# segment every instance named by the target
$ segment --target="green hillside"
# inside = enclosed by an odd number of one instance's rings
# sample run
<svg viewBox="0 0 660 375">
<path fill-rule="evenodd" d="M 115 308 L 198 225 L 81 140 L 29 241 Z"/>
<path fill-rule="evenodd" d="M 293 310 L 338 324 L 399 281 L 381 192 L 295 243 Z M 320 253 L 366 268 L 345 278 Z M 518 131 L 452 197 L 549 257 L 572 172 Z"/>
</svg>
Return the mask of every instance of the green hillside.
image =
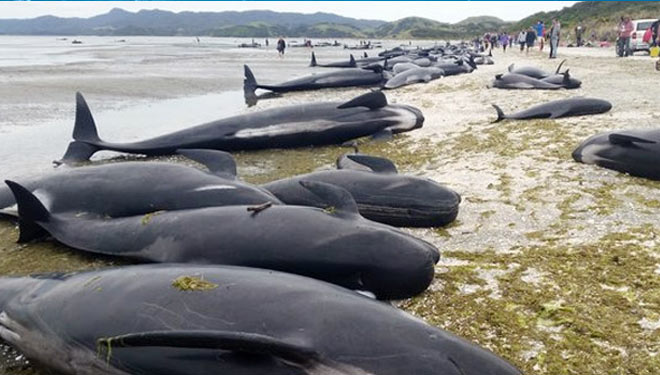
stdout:
<svg viewBox="0 0 660 375">
<path fill-rule="evenodd" d="M 375 36 L 382 38 L 405 39 L 462 39 L 471 37 L 482 34 L 485 32 L 498 30 L 507 25 L 507 23 L 495 17 L 472 17 L 455 24 L 442 23 L 428 19 L 417 17 L 410 17 L 384 24 L 376 28 L 374 32 Z"/>
<path fill-rule="evenodd" d="M 586 28 L 586 35 L 589 40 L 593 32 L 596 40 L 616 40 L 616 29 L 621 16 L 630 15 L 633 19 L 652 18 L 660 18 L 660 2 L 637 2 L 613 1 L 593 2 L 589 1 L 577 3 L 571 7 L 566 7 L 558 11 L 536 13 L 514 24 L 508 30 L 516 31 L 534 24 L 539 20 L 545 21 L 548 29 L 552 19 L 557 17 L 562 26 L 562 38 L 566 39 L 575 40 L 574 31 L 575 26 L 579 24 Z"/>
</svg>

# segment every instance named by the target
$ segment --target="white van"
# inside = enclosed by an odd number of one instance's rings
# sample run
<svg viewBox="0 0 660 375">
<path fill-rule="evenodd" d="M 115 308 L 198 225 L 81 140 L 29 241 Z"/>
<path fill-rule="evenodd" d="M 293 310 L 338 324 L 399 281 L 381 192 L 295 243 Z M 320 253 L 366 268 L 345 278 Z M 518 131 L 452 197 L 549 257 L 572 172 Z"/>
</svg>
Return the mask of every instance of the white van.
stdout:
<svg viewBox="0 0 660 375">
<path fill-rule="evenodd" d="M 638 20 L 631 20 L 634 26 L 634 30 L 631 36 L 630 44 L 632 53 L 639 51 L 644 51 L 649 52 L 650 47 L 648 43 L 643 42 L 643 37 L 646 30 L 650 28 L 653 23 L 659 19 L 640 19 Z"/>
</svg>

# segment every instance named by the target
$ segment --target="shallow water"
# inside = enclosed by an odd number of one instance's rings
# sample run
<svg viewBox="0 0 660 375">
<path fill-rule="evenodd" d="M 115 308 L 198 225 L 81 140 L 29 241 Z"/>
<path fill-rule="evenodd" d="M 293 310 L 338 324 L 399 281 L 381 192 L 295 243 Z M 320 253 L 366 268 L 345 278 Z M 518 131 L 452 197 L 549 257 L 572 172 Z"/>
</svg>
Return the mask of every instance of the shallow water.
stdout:
<svg viewBox="0 0 660 375">
<path fill-rule="evenodd" d="M 660 306 L 660 243 L 658 191 L 660 184 L 572 161 L 570 153 L 587 136 L 610 129 L 657 126 L 658 74 L 649 58 L 641 55 L 628 59 L 614 59 L 612 49 L 560 49 L 559 53 L 569 59 L 565 66 L 584 83 L 577 91 L 523 91 L 487 89 L 490 80 L 512 63 L 553 70 L 558 63 L 534 51 L 528 56 L 515 52 L 494 51 L 495 66 L 481 66 L 476 72 L 386 92 L 389 101 L 418 106 L 426 116 L 424 127 L 384 143 L 362 142 L 360 151 L 392 158 L 402 172 L 427 177 L 448 185 L 463 196 L 458 221 L 446 228 L 409 230 L 435 244 L 443 253 L 432 288 L 420 296 L 400 303 L 401 307 L 431 322 L 494 350 L 530 374 L 578 373 L 583 374 L 620 373 L 654 374 L 658 367 Z M 343 89 L 293 93 L 246 108 L 242 101 L 242 64 L 249 63 L 260 82 L 277 82 L 324 69 L 308 68 L 309 50 L 291 48 L 281 60 L 273 49 L 246 50 L 231 47 L 239 41 L 209 40 L 198 45 L 187 38 L 126 38 L 128 43 L 117 48 L 110 39 L 99 38 L 98 48 L 76 49 L 66 44 L 60 53 L 98 60 L 38 65 L 0 67 L 0 172 L 4 177 L 19 178 L 53 171 L 49 161 L 61 157 L 72 134 L 75 90 L 84 92 L 103 138 L 128 141 L 145 138 L 233 114 L 290 104 L 327 100 L 348 100 L 368 89 Z M 16 246 L 17 231 L 12 224 L 0 223 L 0 272 L 7 274 L 103 267 L 118 261 L 85 256 L 52 242 Z M 257 183 L 333 166 L 334 159 L 348 149 L 332 147 L 236 152 L 240 178 Z M 614 110 L 599 116 L 535 121 L 508 121 L 491 125 L 496 115 L 489 103 L 497 103 L 508 114 L 541 102 L 581 95 L 611 100 Z M 319 63 L 347 58 L 348 52 L 340 48 L 315 48 Z M 137 158 L 101 152 L 94 160 L 115 162 Z M 158 158 L 192 164 L 181 158 Z"/>
</svg>

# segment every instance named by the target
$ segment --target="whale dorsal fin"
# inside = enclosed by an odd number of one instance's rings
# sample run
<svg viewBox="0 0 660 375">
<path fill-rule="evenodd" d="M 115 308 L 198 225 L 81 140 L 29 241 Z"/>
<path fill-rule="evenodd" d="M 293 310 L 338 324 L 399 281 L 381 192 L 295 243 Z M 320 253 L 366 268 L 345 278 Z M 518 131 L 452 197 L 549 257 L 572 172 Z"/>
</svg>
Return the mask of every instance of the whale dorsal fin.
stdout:
<svg viewBox="0 0 660 375">
<path fill-rule="evenodd" d="M 223 151 L 204 149 L 179 149 L 175 152 L 182 155 L 207 167 L 211 173 L 224 178 L 235 179 L 237 174 L 237 169 L 235 161 L 231 154 Z"/>
<path fill-rule="evenodd" d="M 618 133 L 611 133 L 608 138 L 610 143 L 620 145 L 628 145 L 634 143 L 641 143 L 652 144 L 657 143 L 656 141 L 635 136 L 626 134 Z"/>
<path fill-rule="evenodd" d="M 278 338 L 254 333 L 205 330 L 176 330 L 172 331 L 153 331 L 132 333 L 119 336 L 98 338 L 97 345 L 99 350 L 106 349 L 106 356 L 111 357 L 113 349 L 119 348 L 142 347 L 167 347 L 199 349 L 213 349 L 238 352 L 249 354 L 269 355 L 286 361 L 305 366 L 318 362 L 321 357 L 313 348 L 287 342 Z"/>
<path fill-rule="evenodd" d="M 324 208 L 327 212 L 341 216 L 351 217 L 359 214 L 357 204 L 351 194 L 346 190 L 338 186 L 322 182 L 306 180 L 299 181 L 299 184 L 316 196 L 325 207 Z"/>
<path fill-rule="evenodd" d="M 351 54 L 350 53 L 349 65 L 352 67 L 356 67 L 357 65 L 353 55 Z"/>
<path fill-rule="evenodd" d="M 508 66 L 508 71 L 511 72 L 514 70 L 514 65 L 513 63 Z"/>
<path fill-rule="evenodd" d="M 349 154 L 344 156 L 357 163 L 365 166 L 371 169 L 373 172 L 387 174 L 395 174 L 398 172 L 396 167 L 394 163 L 388 159 L 384 158 L 367 155 L 357 154 Z"/>
<path fill-rule="evenodd" d="M 366 107 L 370 109 L 376 109 L 381 108 L 387 106 L 387 100 L 385 96 L 382 91 L 373 91 L 366 94 L 361 95 L 337 107 L 338 109 L 342 109 L 356 107 Z"/>
</svg>

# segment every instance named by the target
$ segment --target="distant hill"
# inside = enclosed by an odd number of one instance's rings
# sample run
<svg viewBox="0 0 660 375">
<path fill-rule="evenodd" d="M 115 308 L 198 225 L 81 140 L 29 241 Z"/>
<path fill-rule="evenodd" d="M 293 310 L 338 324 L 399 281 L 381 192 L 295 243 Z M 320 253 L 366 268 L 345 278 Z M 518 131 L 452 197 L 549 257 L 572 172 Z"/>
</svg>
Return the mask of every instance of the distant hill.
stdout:
<svg viewBox="0 0 660 375">
<path fill-rule="evenodd" d="M 511 24 L 495 17 L 483 16 L 481 17 L 471 17 L 454 24 L 443 23 L 419 17 L 410 17 L 384 24 L 375 29 L 375 33 L 378 37 L 387 38 L 409 38 L 452 39 L 461 39 L 468 38 L 488 32 L 502 30 Z"/>
<path fill-rule="evenodd" d="M 249 35 L 252 36 L 273 36 L 283 32 L 287 35 L 298 27 L 311 26 L 317 24 L 336 24 L 361 29 L 375 28 L 386 22 L 375 20 L 363 20 L 339 16 L 334 14 L 326 13 L 303 14 L 299 13 L 285 13 L 262 10 L 239 12 L 232 11 L 222 12 L 183 12 L 177 13 L 159 10 L 142 10 L 135 13 L 116 8 L 107 13 L 89 18 L 63 18 L 51 16 L 45 16 L 32 19 L 0 19 L 0 32 L 7 34 L 32 35 L 130 35 L 147 33 L 154 35 L 216 35 L 229 36 L 228 31 L 235 30 L 237 34 L 232 36 L 245 36 L 246 31 L 254 30 L 263 33 L 269 30 L 267 35 Z M 263 28 L 267 24 L 271 28 Z"/>
<path fill-rule="evenodd" d="M 556 17 L 562 26 L 562 39 L 575 40 L 574 30 L 578 23 L 585 28 L 587 40 L 591 38 L 593 32 L 596 40 L 616 40 L 616 29 L 621 16 L 630 15 L 633 19 L 652 18 L 660 18 L 660 2 L 606 1 L 590 1 L 578 3 L 570 7 L 566 7 L 558 11 L 536 13 L 512 25 L 508 30 L 515 31 L 526 28 L 540 20 L 544 21 L 548 30 L 552 19 Z"/>
<path fill-rule="evenodd" d="M 135 13 L 116 8 L 107 13 L 89 18 L 63 18 L 51 16 L 45 16 L 32 19 L 0 19 L 0 34 L 34 35 L 166 35 L 234 37 L 276 37 L 282 35 L 292 37 L 327 38 L 383 38 L 416 39 L 462 39 L 501 29 L 509 24 L 495 17 L 484 16 L 468 18 L 456 24 L 443 23 L 419 17 L 410 17 L 392 22 L 349 18 L 327 13 L 302 14 L 298 13 L 283 13 L 264 10 L 239 12 L 183 12 L 177 13 L 159 10 L 142 10 Z"/>
</svg>

